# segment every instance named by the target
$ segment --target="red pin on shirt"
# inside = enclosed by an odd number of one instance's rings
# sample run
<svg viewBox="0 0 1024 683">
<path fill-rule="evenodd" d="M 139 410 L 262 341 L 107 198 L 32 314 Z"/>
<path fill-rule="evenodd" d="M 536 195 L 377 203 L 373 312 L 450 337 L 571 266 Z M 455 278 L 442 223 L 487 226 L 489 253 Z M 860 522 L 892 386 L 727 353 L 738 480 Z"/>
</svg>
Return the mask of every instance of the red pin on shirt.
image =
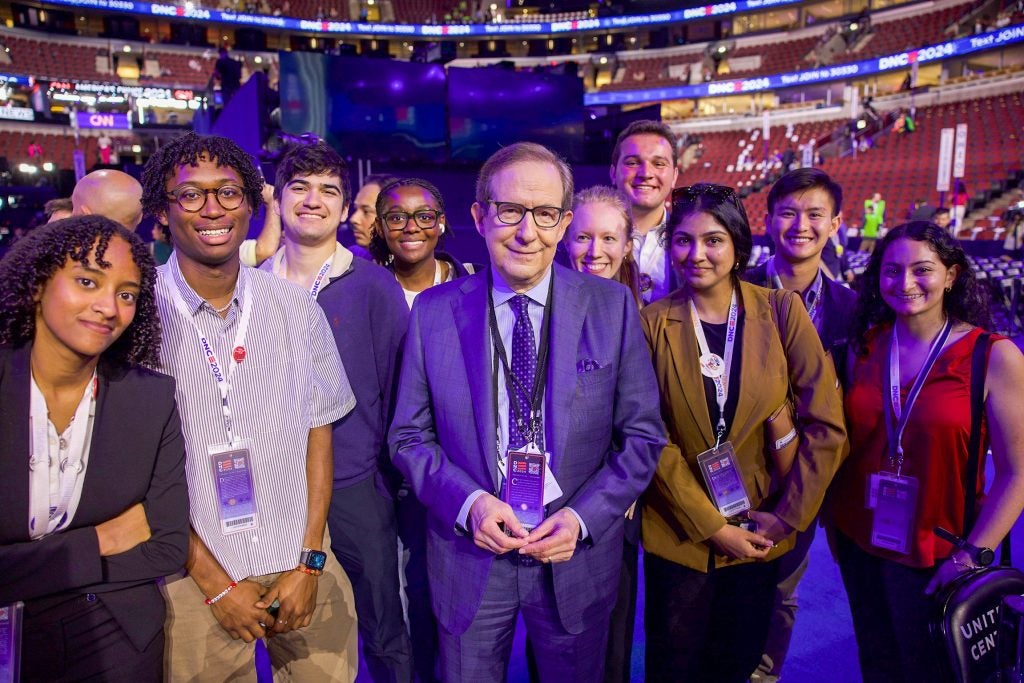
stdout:
<svg viewBox="0 0 1024 683">
<path fill-rule="evenodd" d="M 239 363 L 243 362 L 246 356 L 246 350 L 244 346 L 238 346 L 233 349 L 233 357 L 235 362 Z"/>
</svg>

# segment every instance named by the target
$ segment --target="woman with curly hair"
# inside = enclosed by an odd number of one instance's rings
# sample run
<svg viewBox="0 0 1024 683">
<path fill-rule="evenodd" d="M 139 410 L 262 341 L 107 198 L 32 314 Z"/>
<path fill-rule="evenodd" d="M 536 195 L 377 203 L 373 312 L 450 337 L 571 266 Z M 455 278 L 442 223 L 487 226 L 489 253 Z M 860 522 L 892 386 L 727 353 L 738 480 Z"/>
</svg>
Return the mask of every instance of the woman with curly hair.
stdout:
<svg viewBox="0 0 1024 683">
<path fill-rule="evenodd" d="M 57 221 L 29 232 L 0 263 L 0 478 L 5 484 L 0 519 L 0 606 L 24 603 L 21 660 L 22 680 L 158 680 L 162 678 L 164 601 L 155 581 L 184 567 L 188 544 L 188 501 L 184 473 L 184 447 L 171 379 L 146 368 L 159 362 L 160 329 L 154 297 L 155 269 L 146 247 L 134 233 L 101 216 L 80 216 Z"/>
<path fill-rule="evenodd" d="M 381 188 L 376 205 L 377 216 L 368 247 L 371 255 L 376 262 L 391 269 L 403 289 L 410 309 L 417 295 L 429 287 L 473 273 L 475 269 L 471 264 L 467 266 L 436 248 L 443 242 L 446 229 L 444 202 L 439 190 L 431 183 L 419 178 L 403 178 L 392 182 Z"/>
<path fill-rule="evenodd" d="M 847 361 L 848 390 L 844 399 L 852 450 L 833 487 L 831 523 L 842 576 L 849 597 L 864 681 L 942 680 L 934 667 L 939 658 L 931 649 L 927 625 L 930 594 L 978 563 L 981 553 L 956 549 L 932 531 L 938 526 L 964 537 L 977 548 L 996 548 L 1024 507 L 1024 412 L 1018 390 L 1024 381 L 1024 358 L 1012 342 L 997 335 L 982 337 L 988 318 L 988 302 L 961 247 L 941 228 L 929 222 L 910 222 L 894 228 L 879 242 L 865 272 L 856 321 L 855 353 Z M 971 376 L 973 351 L 978 342 L 985 343 L 984 405 L 977 453 L 969 453 L 972 421 Z M 984 457 L 990 440 L 996 475 L 984 497 Z M 982 506 L 965 512 L 969 486 Z M 968 463 L 978 458 L 977 476 Z"/>
</svg>

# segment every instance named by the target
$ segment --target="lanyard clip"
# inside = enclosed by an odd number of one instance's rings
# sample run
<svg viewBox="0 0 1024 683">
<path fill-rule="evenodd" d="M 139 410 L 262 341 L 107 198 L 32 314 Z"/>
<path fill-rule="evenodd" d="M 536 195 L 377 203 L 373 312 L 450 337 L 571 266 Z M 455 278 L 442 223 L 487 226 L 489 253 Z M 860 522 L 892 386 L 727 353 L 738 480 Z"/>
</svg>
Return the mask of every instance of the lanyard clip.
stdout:
<svg viewBox="0 0 1024 683">
<path fill-rule="evenodd" d="M 714 450 L 718 450 L 721 444 L 722 439 L 725 434 L 726 428 L 725 430 L 724 420 L 720 420 L 716 430 L 716 440 Z"/>
</svg>

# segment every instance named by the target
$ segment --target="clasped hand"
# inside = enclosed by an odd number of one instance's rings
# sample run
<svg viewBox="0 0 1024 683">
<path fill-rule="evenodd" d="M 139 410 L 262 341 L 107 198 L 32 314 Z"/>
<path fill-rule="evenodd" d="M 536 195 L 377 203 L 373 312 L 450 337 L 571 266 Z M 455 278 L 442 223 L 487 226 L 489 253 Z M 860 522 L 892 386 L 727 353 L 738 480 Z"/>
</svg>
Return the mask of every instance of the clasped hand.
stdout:
<svg viewBox="0 0 1024 683">
<path fill-rule="evenodd" d="M 489 494 L 482 494 L 474 502 L 470 510 L 470 526 L 475 544 L 481 548 L 497 554 L 515 551 L 544 563 L 568 561 L 573 556 L 580 533 L 580 523 L 571 511 L 561 508 L 530 532 L 523 527 L 508 504 Z"/>
<path fill-rule="evenodd" d="M 309 626 L 315 607 L 317 591 L 317 577 L 296 571 L 281 572 L 277 579 L 268 589 L 251 580 L 240 581 L 237 586 L 211 607 L 215 617 L 223 628 L 234 638 L 250 643 L 259 638 L 268 637 Z M 271 615 L 267 610 L 275 600 L 280 604 L 276 617 Z"/>
</svg>

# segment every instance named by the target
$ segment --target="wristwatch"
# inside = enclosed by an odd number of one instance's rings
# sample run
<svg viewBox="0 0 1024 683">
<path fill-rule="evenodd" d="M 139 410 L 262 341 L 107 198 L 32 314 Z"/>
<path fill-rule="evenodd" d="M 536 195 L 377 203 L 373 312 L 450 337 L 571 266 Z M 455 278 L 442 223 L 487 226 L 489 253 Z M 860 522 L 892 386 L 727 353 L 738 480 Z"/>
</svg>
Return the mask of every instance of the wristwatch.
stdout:
<svg viewBox="0 0 1024 683">
<path fill-rule="evenodd" d="M 941 527 L 934 527 L 934 533 L 940 538 L 951 544 L 956 548 L 967 554 L 976 567 L 987 567 L 991 565 L 995 558 L 995 552 L 990 548 L 976 546 L 963 538 Z M 957 563 L 955 559 L 953 563 Z"/>
<path fill-rule="evenodd" d="M 972 558 L 979 567 L 988 567 L 993 563 L 995 556 L 993 549 L 985 547 L 974 547 L 972 554 Z"/>
<path fill-rule="evenodd" d="M 302 548 L 299 560 L 299 565 L 316 572 L 322 572 L 325 566 L 327 557 L 326 553 L 308 548 Z"/>
</svg>

